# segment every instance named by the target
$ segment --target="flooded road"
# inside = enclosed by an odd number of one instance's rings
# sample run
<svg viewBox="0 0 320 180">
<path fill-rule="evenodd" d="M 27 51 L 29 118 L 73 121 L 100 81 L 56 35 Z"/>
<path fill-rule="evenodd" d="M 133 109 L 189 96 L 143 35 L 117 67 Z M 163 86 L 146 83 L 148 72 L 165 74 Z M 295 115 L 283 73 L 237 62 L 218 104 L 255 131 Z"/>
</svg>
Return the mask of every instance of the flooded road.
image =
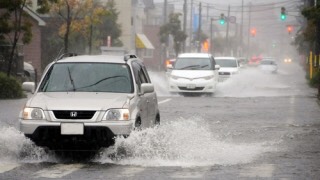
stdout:
<svg viewBox="0 0 320 180">
<path fill-rule="evenodd" d="M 317 179 L 320 174 L 320 107 L 315 96 L 316 90 L 308 87 L 302 68 L 297 64 L 280 65 L 278 74 L 265 74 L 254 68 L 245 68 L 237 75 L 226 81 L 219 84 L 218 89 L 214 96 L 189 96 L 171 95 L 167 90 L 166 77 L 165 73 L 152 72 L 151 76 L 159 97 L 159 106 L 161 114 L 161 126 L 134 132 L 127 138 L 117 138 L 114 146 L 101 150 L 88 160 L 59 156 L 40 147 L 35 146 L 18 131 L 18 114 L 26 99 L 14 100 L 0 100 L 0 179 L 188 179 Z"/>
</svg>

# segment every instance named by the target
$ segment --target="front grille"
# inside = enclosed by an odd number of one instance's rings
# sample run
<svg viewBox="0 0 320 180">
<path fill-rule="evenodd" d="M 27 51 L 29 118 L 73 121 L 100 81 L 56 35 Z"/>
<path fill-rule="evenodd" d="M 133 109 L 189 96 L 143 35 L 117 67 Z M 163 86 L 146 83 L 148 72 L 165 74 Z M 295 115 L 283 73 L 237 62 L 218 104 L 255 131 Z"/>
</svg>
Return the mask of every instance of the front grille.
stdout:
<svg viewBox="0 0 320 180">
<path fill-rule="evenodd" d="M 95 112 L 96 111 L 74 111 L 68 110 L 64 111 L 60 110 L 58 111 L 53 111 L 54 114 L 57 119 L 90 119 L 94 116 Z"/>
<path fill-rule="evenodd" d="M 199 91 L 204 89 L 204 87 L 196 87 L 192 89 L 189 89 L 185 87 L 177 87 L 181 90 L 192 91 Z"/>
<path fill-rule="evenodd" d="M 230 72 L 219 72 L 219 75 L 230 75 Z"/>
</svg>

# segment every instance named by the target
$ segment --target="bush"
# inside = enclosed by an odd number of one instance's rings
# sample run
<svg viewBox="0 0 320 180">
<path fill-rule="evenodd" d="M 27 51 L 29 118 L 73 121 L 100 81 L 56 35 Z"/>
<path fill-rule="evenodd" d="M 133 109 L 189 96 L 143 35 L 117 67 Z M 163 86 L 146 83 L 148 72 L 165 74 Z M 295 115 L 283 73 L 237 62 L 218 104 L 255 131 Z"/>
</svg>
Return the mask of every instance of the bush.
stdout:
<svg viewBox="0 0 320 180">
<path fill-rule="evenodd" d="M 319 71 L 317 72 L 316 72 L 312 79 L 310 81 L 310 85 L 313 87 L 318 87 L 320 84 L 320 71 Z"/>
<path fill-rule="evenodd" d="M 7 99 L 20 98 L 25 97 L 25 96 L 22 89 L 21 84 L 18 80 L 13 77 L 6 77 L 8 76 L 4 73 L 0 72 L 0 99 Z"/>
</svg>

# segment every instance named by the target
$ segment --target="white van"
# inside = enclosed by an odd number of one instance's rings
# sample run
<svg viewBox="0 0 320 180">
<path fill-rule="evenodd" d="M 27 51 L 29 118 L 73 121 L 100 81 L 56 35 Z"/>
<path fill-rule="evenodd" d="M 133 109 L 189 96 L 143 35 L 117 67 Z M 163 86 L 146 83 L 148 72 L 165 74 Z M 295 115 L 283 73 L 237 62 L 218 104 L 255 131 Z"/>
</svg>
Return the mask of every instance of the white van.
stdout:
<svg viewBox="0 0 320 180">
<path fill-rule="evenodd" d="M 234 57 L 216 57 L 214 58 L 216 62 L 220 67 L 219 72 L 219 81 L 223 81 L 233 76 L 234 75 L 239 73 L 239 70 L 240 66 L 237 59 Z"/>
<path fill-rule="evenodd" d="M 177 57 L 172 70 L 169 76 L 169 91 L 175 93 L 209 93 L 211 94 L 215 92 L 217 83 L 218 83 L 219 73 L 218 75 L 219 66 L 217 66 L 215 60 L 211 54 L 203 53 L 185 53 L 181 54 Z"/>
</svg>

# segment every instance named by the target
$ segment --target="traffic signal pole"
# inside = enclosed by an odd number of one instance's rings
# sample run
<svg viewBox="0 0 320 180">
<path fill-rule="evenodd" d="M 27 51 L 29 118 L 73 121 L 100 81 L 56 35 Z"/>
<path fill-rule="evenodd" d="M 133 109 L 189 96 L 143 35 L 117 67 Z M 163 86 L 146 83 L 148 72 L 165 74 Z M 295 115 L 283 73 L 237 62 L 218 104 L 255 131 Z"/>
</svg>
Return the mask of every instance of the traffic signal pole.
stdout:
<svg viewBox="0 0 320 180">
<path fill-rule="evenodd" d="M 225 47 L 227 48 L 224 48 L 228 51 L 229 49 L 229 25 L 230 21 L 229 23 L 230 13 L 230 4 L 228 7 L 228 13 L 227 18 L 228 16 L 227 23 L 226 36 L 226 40 L 225 45 L 226 43 Z M 230 53 L 230 52 L 226 52 L 229 53 Z"/>
<path fill-rule="evenodd" d="M 249 13 L 248 11 L 249 15 L 248 19 L 249 18 L 247 37 L 247 47 L 248 45 L 247 50 L 247 59 L 249 59 L 250 55 L 250 36 L 251 22 L 251 7 L 252 5 L 250 1 L 249 6 Z"/>
<path fill-rule="evenodd" d="M 197 50 L 199 52 L 201 52 L 201 21 L 202 17 L 201 10 L 202 12 L 201 3 L 200 1 L 199 6 L 199 19 L 198 34 L 198 39 L 197 37 L 198 41 L 198 45 Z"/>
</svg>

